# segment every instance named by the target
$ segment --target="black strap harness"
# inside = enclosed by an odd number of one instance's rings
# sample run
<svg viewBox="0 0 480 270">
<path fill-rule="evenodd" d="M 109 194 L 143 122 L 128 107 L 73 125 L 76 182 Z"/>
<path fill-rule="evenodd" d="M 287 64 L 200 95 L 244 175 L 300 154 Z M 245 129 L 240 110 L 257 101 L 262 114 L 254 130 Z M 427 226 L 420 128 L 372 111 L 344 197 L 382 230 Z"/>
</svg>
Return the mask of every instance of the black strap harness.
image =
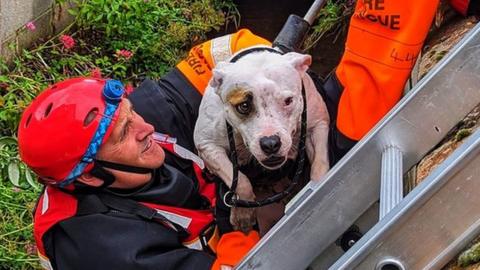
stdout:
<svg viewBox="0 0 480 270">
<path fill-rule="evenodd" d="M 298 183 L 304 167 L 305 159 L 305 147 L 307 123 L 307 114 L 306 95 L 304 85 L 302 80 L 302 87 L 303 109 L 301 117 L 301 130 L 300 139 L 298 147 L 298 157 L 296 161 L 296 171 L 289 185 L 286 189 L 260 201 L 253 201 L 241 200 L 236 192 L 238 181 L 238 173 L 239 169 L 235 144 L 233 133 L 233 127 L 226 120 L 227 133 L 230 150 L 230 157 L 233 167 L 233 176 L 231 188 L 223 195 L 223 200 L 226 205 L 230 207 L 234 206 L 237 207 L 251 208 L 263 206 L 277 202 L 281 200 L 290 194 Z M 266 51 L 279 54 L 283 54 L 282 53 L 274 49 L 266 47 L 257 47 L 245 50 L 244 50 L 233 57 L 229 62 L 233 63 L 249 53 Z"/>
</svg>

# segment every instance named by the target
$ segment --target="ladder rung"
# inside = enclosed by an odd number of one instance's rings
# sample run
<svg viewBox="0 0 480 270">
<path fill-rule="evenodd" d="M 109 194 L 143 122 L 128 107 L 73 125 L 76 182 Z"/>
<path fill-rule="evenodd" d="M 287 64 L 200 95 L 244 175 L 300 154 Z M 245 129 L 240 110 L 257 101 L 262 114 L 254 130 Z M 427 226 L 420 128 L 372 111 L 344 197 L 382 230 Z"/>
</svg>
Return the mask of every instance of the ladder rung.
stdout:
<svg viewBox="0 0 480 270">
<path fill-rule="evenodd" d="M 400 202 L 403 197 L 403 170 L 402 153 L 398 147 L 394 146 L 389 146 L 382 152 L 381 176 L 380 199 L 380 211 L 379 218 L 381 219 L 392 209 Z"/>
</svg>

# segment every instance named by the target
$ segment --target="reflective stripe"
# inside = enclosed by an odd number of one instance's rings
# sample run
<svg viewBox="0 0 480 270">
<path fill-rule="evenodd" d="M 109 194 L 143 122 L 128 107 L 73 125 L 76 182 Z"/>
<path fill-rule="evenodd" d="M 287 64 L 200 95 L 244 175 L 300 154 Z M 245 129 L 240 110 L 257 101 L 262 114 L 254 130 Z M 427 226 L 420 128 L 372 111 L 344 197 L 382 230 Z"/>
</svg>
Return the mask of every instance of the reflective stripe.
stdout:
<svg viewBox="0 0 480 270">
<path fill-rule="evenodd" d="M 193 162 L 203 170 L 205 167 L 205 165 L 202 159 L 198 156 L 192 152 L 185 148 L 177 144 L 174 144 L 173 147 L 175 153 L 182 158 L 189 160 L 190 160 Z"/>
<path fill-rule="evenodd" d="M 154 140 L 164 148 L 182 158 L 188 160 L 192 161 L 194 163 L 202 170 L 206 167 L 202 159 L 194 153 L 176 143 L 177 139 L 166 134 L 158 133 L 160 132 L 155 132 L 153 135 Z"/>
<path fill-rule="evenodd" d="M 154 132 L 153 134 L 153 138 L 158 141 L 166 143 L 170 143 L 175 144 L 177 141 L 178 140 L 174 137 L 172 137 L 167 134 L 160 133 L 158 132 Z"/>
<path fill-rule="evenodd" d="M 47 257 L 42 255 L 41 253 L 37 252 L 39 259 L 40 264 L 43 269 L 49 270 L 53 270 L 53 268 L 50 261 Z"/>
<path fill-rule="evenodd" d="M 192 218 L 191 218 L 174 213 L 158 209 L 157 208 L 157 212 L 162 215 L 170 221 L 181 226 L 187 230 L 192 220 Z"/>
<path fill-rule="evenodd" d="M 219 37 L 212 40 L 211 50 L 211 54 L 214 66 L 216 66 L 218 62 L 225 61 L 232 56 L 231 44 L 230 43 L 232 35 L 224 35 L 226 36 Z"/>
<path fill-rule="evenodd" d="M 48 209 L 49 207 L 49 197 L 47 192 L 48 188 L 49 187 L 47 187 L 44 192 L 42 206 L 41 214 L 43 215 Z"/>
<path fill-rule="evenodd" d="M 200 235 L 189 241 L 181 243 L 186 247 L 192 249 L 200 250 L 204 250 L 204 246 L 202 243 L 201 238 L 203 237 L 205 238 L 204 242 L 214 251 L 219 238 L 217 228 L 215 227 L 212 235 L 207 238 L 204 234 L 205 232 L 200 233 Z M 192 221 L 192 218 L 175 213 L 168 211 L 156 209 L 158 213 L 159 213 L 169 220 L 169 221 L 181 226 L 188 231 Z M 173 224 L 171 228 L 174 228 Z"/>
<path fill-rule="evenodd" d="M 184 242 L 183 245 L 188 248 L 193 249 L 199 250 L 203 250 L 203 246 L 202 245 L 199 237 L 198 237 L 193 240 L 189 242 Z"/>
</svg>

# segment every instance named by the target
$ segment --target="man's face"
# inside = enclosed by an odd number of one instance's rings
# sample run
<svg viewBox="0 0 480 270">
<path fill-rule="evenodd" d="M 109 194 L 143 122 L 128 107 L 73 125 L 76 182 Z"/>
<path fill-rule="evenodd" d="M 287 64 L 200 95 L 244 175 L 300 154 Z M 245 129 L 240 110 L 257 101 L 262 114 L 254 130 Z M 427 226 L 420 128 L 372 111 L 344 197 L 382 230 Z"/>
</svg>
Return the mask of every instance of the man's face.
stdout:
<svg viewBox="0 0 480 270">
<path fill-rule="evenodd" d="M 128 99 L 123 99 L 120 105 L 118 117 L 113 130 L 106 142 L 101 146 L 97 154 L 98 159 L 125 165 L 154 169 L 159 167 L 164 163 L 165 154 L 162 148 L 153 140 L 152 135 L 154 131 L 153 126 L 145 122 L 142 117 L 134 111 L 130 102 Z M 115 175 L 116 181 L 110 186 L 117 188 L 134 188 L 146 183 L 150 180 L 151 175 L 140 174 L 107 169 Z"/>
</svg>

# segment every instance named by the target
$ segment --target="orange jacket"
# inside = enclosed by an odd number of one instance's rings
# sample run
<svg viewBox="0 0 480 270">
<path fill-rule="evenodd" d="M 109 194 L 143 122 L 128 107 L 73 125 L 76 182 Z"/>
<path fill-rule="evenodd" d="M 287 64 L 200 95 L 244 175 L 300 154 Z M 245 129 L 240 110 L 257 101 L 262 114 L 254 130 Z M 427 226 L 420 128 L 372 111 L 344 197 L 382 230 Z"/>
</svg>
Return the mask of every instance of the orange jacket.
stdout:
<svg viewBox="0 0 480 270">
<path fill-rule="evenodd" d="M 271 46 L 270 42 L 260 37 L 255 35 L 246 29 L 241 29 L 235 33 L 216 38 L 205 42 L 192 48 L 187 57 L 177 65 L 177 68 L 202 95 L 204 92 L 212 75 L 212 70 L 216 63 L 226 60 L 235 53 L 241 50 L 252 46 L 261 45 Z"/>
</svg>

